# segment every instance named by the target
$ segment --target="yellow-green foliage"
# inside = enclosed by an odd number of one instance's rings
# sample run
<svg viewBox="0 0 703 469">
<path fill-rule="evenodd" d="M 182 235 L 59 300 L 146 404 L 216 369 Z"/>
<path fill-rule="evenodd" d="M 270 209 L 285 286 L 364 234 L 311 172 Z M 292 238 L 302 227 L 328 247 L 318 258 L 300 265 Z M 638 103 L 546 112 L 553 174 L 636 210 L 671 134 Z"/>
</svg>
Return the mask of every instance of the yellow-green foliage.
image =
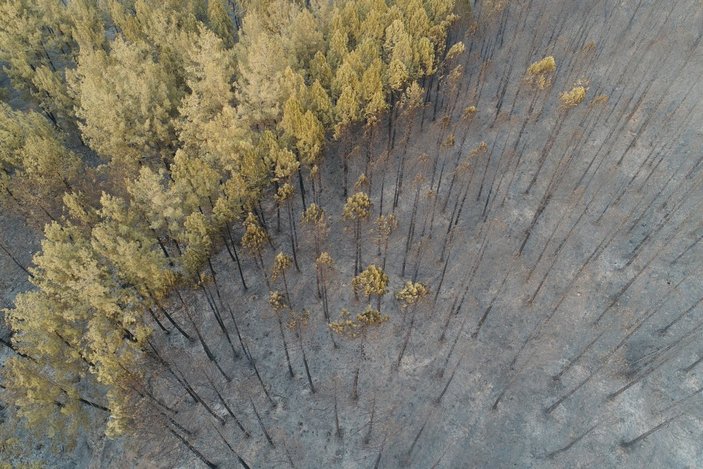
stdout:
<svg viewBox="0 0 703 469">
<path fill-rule="evenodd" d="M 556 70 L 556 63 L 553 56 L 548 56 L 536 62 L 535 62 L 528 67 L 527 74 L 527 81 L 541 89 L 545 89 L 551 85 L 551 78 Z"/>
<path fill-rule="evenodd" d="M 320 254 L 316 260 L 316 264 L 319 266 L 328 266 L 328 267 L 334 264 L 334 260 L 328 252 L 325 251 Z"/>
<path fill-rule="evenodd" d="M 65 147 L 60 135 L 45 116 L 33 111 L 25 112 L 13 110 L 10 106 L 0 102 L 0 203 L 6 200 L 9 206 L 37 217 L 42 225 L 48 221 L 45 217 L 44 211 L 59 214 L 62 197 L 67 188 L 79 182 L 79 176 L 85 177 L 85 173 L 81 173 L 82 163 L 76 154 Z"/>
<path fill-rule="evenodd" d="M 274 280 L 285 273 L 286 270 L 291 266 L 292 262 L 292 258 L 284 253 L 280 251 L 276 256 L 274 260 L 274 265 L 272 273 L 272 279 Z"/>
<path fill-rule="evenodd" d="M 275 311 L 280 311 L 286 307 L 286 301 L 285 297 L 281 292 L 277 291 L 271 291 L 269 295 L 269 303 Z"/>
<path fill-rule="evenodd" d="M 3 107 L 0 119 L 0 191 L 24 195 L 50 218 L 61 218 L 49 200 L 65 200 L 70 220 L 47 224 L 46 237 L 32 271 L 39 295 L 18 296 L 17 307 L 7 314 L 18 350 L 36 360 L 15 357 L 5 376 L 13 376 L 14 401 L 27 421 L 53 435 L 74 434 L 82 402 L 76 393 L 88 390 L 111 411 L 107 431 L 114 436 L 137 426 L 143 377 L 150 371 L 143 351 L 151 332 L 147 309 L 162 301 L 168 310 L 172 288 L 193 286 L 226 230 L 245 215 L 242 245 L 263 267 L 262 250 L 269 237 L 251 211 L 276 182 L 278 203 L 289 201 L 293 193 L 292 177 L 310 172 L 315 183 L 320 182 L 318 166 L 327 140 L 356 124 L 376 125 L 394 102 L 407 110 L 421 107 L 424 95 L 419 83 L 438 70 L 453 83 L 461 74 L 446 63 L 465 51 L 461 42 L 447 50 L 447 33 L 454 20 L 454 0 L 401 1 L 389 0 L 341 0 L 306 3 L 292 0 L 241 0 L 247 16 L 235 32 L 225 0 L 58 1 L 14 0 L 0 4 L 0 56 L 13 82 L 35 100 L 26 107 L 43 110 L 58 127 L 78 129 L 96 161 L 96 187 L 73 187 L 85 177 L 81 156 L 68 150 L 53 126 L 37 113 L 19 113 Z M 355 279 L 355 290 L 377 298 L 388 292 L 388 276 L 373 265 Z M 369 194 L 358 192 L 347 199 L 343 218 L 356 222 L 358 246 L 360 222 L 371 215 Z M 376 311 L 368 309 L 349 322 L 368 325 L 386 320 Z M 321 209 L 311 204 L 303 219 L 319 228 L 325 219 Z M 275 310 L 289 307 L 290 298 L 273 291 L 268 299 Z M 274 278 L 290 267 L 290 258 L 280 253 L 274 265 Z M 333 263 L 330 255 L 323 251 L 316 261 L 320 274 Z M 380 230 L 389 234 L 395 224 L 388 218 Z"/>
<path fill-rule="evenodd" d="M 560 94 L 560 101 L 563 107 L 574 107 L 581 103 L 585 99 L 586 93 L 586 88 L 582 86 L 574 86 L 571 90 L 564 92 Z"/>
<path fill-rule="evenodd" d="M 340 313 L 341 318 L 328 324 L 328 327 L 335 333 L 353 338 L 357 337 L 359 332 L 365 328 L 371 326 L 378 326 L 388 321 L 389 317 L 380 313 L 380 312 L 369 305 L 360 313 L 359 313 L 352 319 L 348 310 L 342 309 Z"/>
<path fill-rule="evenodd" d="M 343 309 L 340 314 L 341 314 L 342 318 L 335 321 L 329 323 L 328 327 L 334 332 L 341 335 L 347 335 L 351 337 L 356 337 L 357 333 L 356 332 L 361 326 L 359 323 L 349 318 L 349 312 L 345 309 Z"/>
<path fill-rule="evenodd" d="M 242 245 L 247 249 L 254 253 L 258 253 L 268 239 L 267 235 L 264 229 L 259 225 L 258 221 L 252 212 L 249 212 L 245 221 L 244 220 L 245 232 L 242 238 Z"/>
<path fill-rule="evenodd" d="M 448 50 L 446 55 L 445 60 L 449 61 L 452 60 L 461 54 L 465 51 L 465 46 L 463 42 L 459 42 L 457 43 L 456 43 Z"/>
<path fill-rule="evenodd" d="M 368 306 L 363 312 L 358 314 L 356 317 L 356 321 L 367 326 L 374 325 L 379 325 L 387 321 L 388 321 L 389 317 L 380 313 L 379 311 L 375 309 L 370 306 Z"/>
<path fill-rule="evenodd" d="M 424 283 L 407 281 L 402 289 L 395 293 L 396 299 L 405 307 L 417 304 L 429 294 L 429 289 Z"/>
<path fill-rule="evenodd" d="M 397 218 L 394 214 L 387 215 L 380 215 L 376 221 L 377 231 L 379 239 L 387 239 L 393 231 L 397 228 L 398 224 Z"/>
<path fill-rule="evenodd" d="M 303 215 L 303 222 L 310 224 L 317 224 L 321 222 L 324 218 L 324 212 L 316 203 L 311 203 L 305 211 Z"/>
<path fill-rule="evenodd" d="M 345 219 L 356 220 L 366 219 L 370 215 L 371 201 L 368 195 L 364 192 L 357 192 L 348 198 L 343 209 L 343 215 Z"/>
<path fill-rule="evenodd" d="M 279 148 L 276 154 L 274 174 L 274 181 L 286 179 L 297 172 L 300 166 L 299 162 L 296 159 L 294 154 L 289 150 Z"/>
<path fill-rule="evenodd" d="M 280 204 L 290 199 L 294 192 L 293 186 L 289 183 L 285 183 L 279 187 L 275 196 L 278 203 Z"/>
<path fill-rule="evenodd" d="M 509 4 L 509 0 L 489 0 L 482 4 L 482 9 L 488 12 L 489 15 L 494 15 L 502 12 Z"/>
<path fill-rule="evenodd" d="M 601 94 L 593 98 L 592 102 L 591 100 L 591 105 L 601 105 L 605 104 L 609 101 L 609 97 L 606 95 Z"/>
<path fill-rule="evenodd" d="M 463 118 L 465 119 L 469 119 L 473 117 L 478 111 L 477 107 L 475 105 L 471 105 L 467 107 L 466 107 L 463 113 Z"/>
<path fill-rule="evenodd" d="M 378 297 L 383 295 L 388 292 L 389 277 L 382 269 L 374 265 L 370 265 L 352 280 L 352 284 L 353 288 L 356 293 L 362 292 L 365 296 L 369 297 L 373 295 Z"/>
<path fill-rule="evenodd" d="M 306 308 L 301 312 L 295 312 L 291 311 L 290 316 L 287 323 L 287 327 L 291 330 L 296 330 L 305 327 L 308 323 L 310 319 L 310 313 Z"/>
<path fill-rule="evenodd" d="M 530 65 L 528 69 L 528 74 L 532 76 L 536 76 L 542 74 L 555 72 L 556 68 L 556 64 L 555 60 L 553 56 L 548 56 Z"/>
<path fill-rule="evenodd" d="M 354 185 L 354 189 L 359 192 L 364 186 L 368 186 L 369 182 L 368 179 L 365 174 L 362 173 L 358 178 Z"/>
<path fill-rule="evenodd" d="M 488 145 L 485 141 L 481 141 L 478 146 L 471 150 L 469 154 L 470 157 L 474 157 L 480 155 L 478 154 L 486 153 L 488 149 Z"/>
</svg>

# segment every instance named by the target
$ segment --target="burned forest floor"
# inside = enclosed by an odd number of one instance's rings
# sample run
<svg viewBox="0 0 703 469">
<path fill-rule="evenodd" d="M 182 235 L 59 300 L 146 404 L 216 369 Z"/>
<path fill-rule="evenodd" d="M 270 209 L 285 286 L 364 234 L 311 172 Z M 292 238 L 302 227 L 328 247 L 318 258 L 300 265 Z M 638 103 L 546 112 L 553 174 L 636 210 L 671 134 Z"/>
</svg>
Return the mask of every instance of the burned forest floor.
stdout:
<svg viewBox="0 0 703 469">
<path fill-rule="evenodd" d="M 208 459 L 225 467 L 240 467 L 235 453 L 252 467 L 695 467 L 703 465 L 703 287 L 699 281 L 703 270 L 703 108 L 698 77 L 703 74 L 703 7 L 699 1 L 526 0 L 510 2 L 476 2 L 471 19 L 462 17 L 451 41 L 463 40 L 467 50 L 430 81 L 424 107 L 393 111 L 393 120 L 372 129 L 357 128 L 328 148 L 315 191 L 305 183 L 306 206 L 316 201 L 326 214 L 327 232 L 305 223 L 299 185 L 289 205 L 262 204 L 271 240 L 262 253 L 267 279 L 254 258 L 238 246 L 246 290 L 234 260 L 224 247 L 213 259 L 203 290 L 182 291 L 163 307 L 192 335 L 198 327 L 222 371 L 209 360 L 200 342 L 155 329 L 152 341 L 159 354 L 209 407 L 193 399 L 167 370 L 147 376 L 160 401 L 177 410 L 174 419 L 191 433 L 190 443 Z M 179 440 L 147 433 L 140 439 L 101 442 L 90 456 L 60 464 L 99 467 L 192 467 L 200 463 Z M 371 215 L 359 223 L 360 268 L 382 265 L 389 278 L 389 290 L 378 303 L 387 321 L 338 333 L 329 328 L 323 307 L 324 295 L 331 321 L 353 320 L 370 302 L 352 290 L 356 255 L 355 224 L 342 217 L 345 200 L 358 190 L 370 194 Z M 409 280 L 427 284 L 431 293 L 415 306 L 403 307 L 393 295 Z M 552 55 L 557 69 L 541 84 L 525 79 L 529 65 Z M 277 252 L 294 253 L 298 263 L 274 280 L 270 268 Z M 289 292 L 290 310 L 273 311 L 266 282 L 275 290 Z M 575 106 L 565 105 L 559 96 L 577 86 L 584 86 L 586 98 Z M 380 215 L 398 220 L 386 243 L 377 222 Z M 324 250 L 334 261 L 320 277 L 314 260 Z M 1 283 L 8 301 L 24 281 Z M 211 311 L 212 303 L 220 313 L 232 346 Z M 233 240 L 242 239 L 242 225 L 232 226 Z M 10 242 L 28 250 L 20 236 Z"/>
</svg>

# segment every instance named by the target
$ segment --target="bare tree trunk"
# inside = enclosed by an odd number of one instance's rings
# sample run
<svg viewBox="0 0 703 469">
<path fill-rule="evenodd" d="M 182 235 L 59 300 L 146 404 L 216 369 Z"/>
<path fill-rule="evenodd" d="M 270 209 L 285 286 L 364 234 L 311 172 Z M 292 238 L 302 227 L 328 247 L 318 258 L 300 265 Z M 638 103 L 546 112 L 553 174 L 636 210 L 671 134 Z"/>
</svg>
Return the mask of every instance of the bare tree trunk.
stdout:
<svg viewBox="0 0 703 469">
<path fill-rule="evenodd" d="M 180 441 L 200 460 L 210 469 L 217 469 L 219 465 L 213 463 L 209 460 L 199 451 L 194 447 L 182 436 L 173 429 L 169 427 L 169 431 Z"/>
<path fill-rule="evenodd" d="M 18 267 L 26 274 L 31 278 L 34 278 L 34 275 L 18 261 L 18 260 L 3 243 L 0 242 L 0 250 L 2 250 L 13 262 Z"/>
<path fill-rule="evenodd" d="M 279 329 L 283 344 L 288 368 L 291 379 L 295 376 L 291 363 L 288 348 L 287 342 L 285 338 L 284 330 L 282 321 L 281 317 L 279 313 L 275 313 L 278 321 Z"/>
<path fill-rule="evenodd" d="M 275 448 L 275 445 L 265 426 L 257 409 L 252 399 L 250 398 L 250 402 L 254 411 L 255 415 L 266 438 L 271 447 Z"/>
</svg>

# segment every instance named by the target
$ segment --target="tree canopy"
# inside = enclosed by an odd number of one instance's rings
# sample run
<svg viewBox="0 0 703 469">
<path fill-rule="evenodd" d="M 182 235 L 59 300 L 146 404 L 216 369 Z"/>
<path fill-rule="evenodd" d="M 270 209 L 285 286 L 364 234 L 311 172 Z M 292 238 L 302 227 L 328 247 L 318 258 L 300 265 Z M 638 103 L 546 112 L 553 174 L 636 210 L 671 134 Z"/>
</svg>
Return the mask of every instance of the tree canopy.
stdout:
<svg viewBox="0 0 703 469">
<path fill-rule="evenodd" d="M 160 360 L 148 346 L 157 312 L 161 314 L 177 289 L 200 286 L 207 294 L 218 279 L 210 264 L 210 288 L 203 274 L 214 251 L 224 244 L 236 254 L 237 244 L 230 230 L 244 226 L 241 246 L 255 255 L 264 269 L 262 253 L 269 238 L 259 205 L 264 198 L 287 191 L 286 201 L 306 181 L 320 188 L 318 168 L 330 140 L 342 138 L 353 125 L 377 126 L 405 91 L 436 71 L 445 53 L 448 28 L 454 20 L 452 0 L 375 0 L 226 2 L 222 0 L 141 0 L 71 1 L 10 0 L 0 5 L 0 57 L 14 89 L 22 94 L 26 107 L 0 103 L 0 185 L 4 201 L 44 220 L 44 239 L 30 269 L 35 289 L 18 295 L 14 306 L 6 312 L 17 354 L 4 369 L 5 381 L 13 384 L 8 393 L 29 425 L 52 436 L 71 437 L 92 411 L 110 412 L 109 433 L 114 436 L 129 430 L 133 412 L 145 398 L 144 371 Z M 370 200 L 358 192 L 344 209 L 344 216 L 356 220 L 369 218 Z M 384 295 L 388 281 L 383 271 L 366 270 L 359 279 L 376 271 L 382 285 L 372 289 L 364 282 L 365 295 Z M 221 323 L 222 305 L 208 295 L 208 303 Z M 276 274 L 282 273 L 290 259 L 278 256 Z"/>
</svg>

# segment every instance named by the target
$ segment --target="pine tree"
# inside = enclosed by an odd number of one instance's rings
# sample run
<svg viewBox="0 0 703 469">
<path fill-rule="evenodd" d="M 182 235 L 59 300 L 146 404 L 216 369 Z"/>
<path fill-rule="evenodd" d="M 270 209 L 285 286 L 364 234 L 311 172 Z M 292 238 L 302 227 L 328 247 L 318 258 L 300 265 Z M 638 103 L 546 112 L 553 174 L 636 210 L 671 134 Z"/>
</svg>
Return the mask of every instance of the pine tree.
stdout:
<svg viewBox="0 0 703 469">
<path fill-rule="evenodd" d="M 323 251 L 316 259 L 315 264 L 316 264 L 316 268 L 320 282 L 320 287 L 323 306 L 323 311 L 325 315 L 325 318 L 328 323 L 330 322 L 329 305 L 329 300 L 327 292 L 327 275 L 334 263 L 334 261 L 327 251 Z"/>
<path fill-rule="evenodd" d="M 76 113 L 81 120 L 79 127 L 86 142 L 102 156 L 128 168 L 134 168 L 137 163 L 144 162 L 154 165 L 161 159 L 168 160 L 175 145 L 176 136 L 173 121 L 182 93 L 173 74 L 169 73 L 168 68 L 154 59 L 152 50 L 145 43 L 129 43 L 118 37 L 111 45 L 111 50 L 108 55 L 103 50 L 81 51 L 77 68 L 72 76 L 72 87 L 79 101 Z"/>
<path fill-rule="evenodd" d="M 184 222 L 182 239 L 185 249 L 181 260 L 185 270 L 190 276 L 195 275 L 205 263 L 209 260 L 213 244 L 210 234 L 209 226 L 209 222 L 203 214 L 197 210 L 186 217 Z"/>
<path fill-rule="evenodd" d="M 366 309 L 361 314 L 357 315 L 357 321 L 363 325 L 367 326 L 380 324 L 386 321 L 388 317 L 381 314 L 381 299 L 388 291 L 389 277 L 383 270 L 372 264 L 352 279 L 352 286 L 356 296 L 360 292 L 368 299 L 369 303 Z M 367 327 L 363 327 L 362 338 L 359 348 L 359 360 L 355 372 L 352 391 L 352 399 L 358 399 L 358 386 L 361 364 L 364 354 L 364 346 L 366 338 L 366 331 Z M 374 295 L 377 300 L 377 306 L 375 310 L 371 305 L 371 300 Z"/>
<path fill-rule="evenodd" d="M 321 51 L 317 51 L 314 56 L 309 65 L 309 71 L 310 81 L 317 82 L 326 90 L 331 88 L 333 77 L 333 71 L 325 56 Z"/>
<path fill-rule="evenodd" d="M 418 304 L 426 298 L 429 294 L 429 290 L 427 286 L 418 282 L 407 281 L 402 289 L 395 293 L 395 297 L 400 303 L 405 312 L 408 308 L 412 308 L 410 325 L 397 360 L 397 364 L 399 367 L 410 339 L 415 321 L 415 315 Z"/>
<path fill-rule="evenodd" d="M 295 223 L 295 219 L 292 212 L 291 200 L 294 192 L 293 188 L 290 184 L 286 182 L 278 188 L 276 195 L 276 200 L 279 205 L 285 204 L 288 215 L 288 222 L 290 233 L 291 247 L 296 268 L 299 272 L 300 269 L 297 258 L 297 246 L 298 242 L 297 237 L 297 231 Z"/>
<path fill-rule="evenodd" d="M 87 0 L 75 0 L 68 3 L 66 10 L 66 19 L 70 24 L 71 37 L 78 44 L 78 50 L 89 50 L 100 49 L 107 50 L 106 26 L 104 21 L 105 13 L 97 3 Z"/>
<path fill-rule="evenodd" d="M 317 77 L 309 88 L 307 95 L 307 106 L 314 114 L 318 121 L 322 124 L 324 129 L 328 129 L 332 124 L 334 116 L 334 110 L 332 102 L 328 93 L 325 87 Z"/>
<path fill-rule="evenodd" d="M 382 269 L 385 269 L 387 256 L 388 246 L 390 235 L 398 228 L 398 222 L 397 217 L 393 214 L 388 215 L 380 215 L 376 221 L 377 232 L 378 254 L 382 256 Z"/>
<path fill-rule="evenodd" d="M 290 359 L 288 345 L 285 336 L 283 325 L 282 314 L 285 309 L 292 311 L 291 300 L 287 282 L 285 274 L 285 270 L 290 267 L 292 261 L 290 257 L 282 253 L 280 253 L 275 256 L 272 277 L 272 281 L 280 276 L 283 280 L 285 289 L 285 296 L 276 291 L 270 291 L 269 303 L 272 307 L 276 316 L 279 328 L 281 339 L 284 347 L 285 355 L 290 377 L 292 378 L 295 376 Z"/>
<path fill-rule="evenodd" d="M 289 48 L 291 36 L 286 36 L 289 27 L 298 10 L 294 3 L 277 0 L 264 13 L 255 8 L 247 15 L 242 27 L 240 41 L 236 48 L 238 52 L 239 89 L 238 98 L 251 126 L 256 127 L 277 122 L 280 116 L 284 100 L 283 89 L 281 82 L 284 72 L 288 66 L 293 66 L 296 62 L 295 54 Z"/>
<path fill-rule="evenodd" d="M 0 5 L 0 59 L 8 65 L 6 70 L 16 88 L 26 91 L 38 102 L 43 110 L 53 123 L 58 124 L 59 117 L 72 117 L 73 100 L 67 89 L 64 67 L 72 64 L 72 42 L 69 35 L 61 33 L 61 27 L 65 20 L 65 4 L 52 0 L 44 2 L 33 0 L 7 0 Z"/>
<path fill-rule="evenodd" d="M 348 198 L 343 209 L 343 215 L 345 219 L 353 221 L 354 225 L 355 251 L 355 275 L 359 274 L 361 263 L 361 224 L 362 220 L 367 220 L 370 215 L 371 203 L 370 199 L 366 193 L 362 192 L 358 192 Z"/>
<path fill-rule="evenodd" d="M 222 40 L 224 44 L 228 49 L 234 46 L 236 35 L 236 29 L 228 13 L 223 0 L 210 0 L 208 3 L 207 10 L 208 22 L 211 30 L 217 34 Z"/>
<path fill-rule="evenodd" d="M 220 424 L 226 420 L 192 382 L 192 367 L 209 363 L 167 351 L 181 339 L 171 333 L 174 326 L 188 342 L 198 338 L 205 355 L 227 380 L 230 376 L 217 360 L 215 347 L 184 294 L 189 286 L 199 288 L 236 356 L 223 316 L 225 276 L 211 258 L 221 240 L 237 265 L 246 290 L 232 225 L 243 221 L 242 247 L 252 255 L 271 291 L 264 260 L 265 244 L 275 245 L 268 235 L 264 197 L 273 194 L 288 216 L 292 259 L 282 252 L 274 258 L 273 280 L 282 278 L 284 293 L 271 292 L 270 305 L 275 309 L 290 371 L 293 375 L 282 312 L 293 318 L 311 392 L 316 392 L 300 328 L 309 313 L 293 313 L 294 294 L 286 276 L 300 254 L 292 194 L 296 172 L 302 200 L 303 220 L 314 232 L 318 291 L 328 323 L 331 256 L 324 249 L 328 221 L 319 205 L 326 138 L 352 137 L 352 130 L 364 124 L 371 137 L 388 110 L 391 146 L 397 102 L 412 102 L 423 93 L 418 83 L 441 68 L 439 58 L 456 55 L 454 47 L 444 54 L 452 0 L 351 0 L 343 2 L 272 0 L 234 2 L 195 0 L 70 0 L 8 0 L 0 8 L 0 55 L 15 86 L 29 91 L 50 117 L 3 108 L 0 130 L 0 187 L 11 203 L 62 221 L 48 224 L 41 250 L 28 270 L 38 290 L 20 295 L 8 316 L 17 353 L 4 370 L 9 394 L 27 420 L 53 434 L 72 435 L 96 413 L 109 412 L 108 435 L 145 430 L 142 420 L 169 433 L 208 466 L 215 466 L 198 448 L 191 431 L 174 417 L 191 398 Z M 379 311 L 390 280 L 384 271 L 389 236 L 395 224 L 392 214 L 378 218 L 378 249 L 384 264 L 361 271 L 362 222 L 371 216 L 371 200 L 366 192 L 357 192 L 347 199 L 343 214 L 355 229 L 355 293 L 369 299 L 366 308 L 347 320 L 363 335 L 358 358 L 362 359 L 366 328 L 389 319 Z M 99 155 L 96 162 L 88 148 L 80 150 L 97 168 L 86 168 L 49 121 L 66 129 L 69 143 L 74 141 L 74 116 L 85 142 Z M 272 399 L 230 310 L 244 352 L 271 404 Z M 354 190 L 371 192 L 370 146 L 367 167 Z M 163 373 L 187 392 L 185 401 L 162 380 Z M 306 204 L 303 173 L 311 177 L 313 200 Z M 219 388 L 214 390 L 220 404 L 236 419 Z M 233 26 L 244 11 L 248 12 L 239 32 Z M 357 396 L 360 361 L 356 369 L 353 396 Z M 404 310 L 417 305 L 403 296 Z M 218 430 L 231 453 L 237 453 Z M 343 151 L 347 186 L 347 152 Z M 402 159 L 397 191 L 402 184 Z M 181 324 L 183 313 L 191 325 Z"/>
<path fill-rule="evenodd" d="M 254 256 L 258 266 L 261 270 L 268 288 L 270 289 L 269 281 L 265 269 L 262 254 L 262 250 L 268 239 L 268 236 L 261 226 L 252 212 L 249 212 L 244 222 L 245 232 L 242 238 L 242 246 L 250 252 Z"/>
<path fill-rule="evenodd" d="M 372 264 L 354 278 L 352 282 L 353 289 L 356 294 L 361 293 L 371 301 L 371 297 L 376 297 L 377 303 L 377 310 L 380 310 L 380 303 L 382 298 L 388 291 L 389 277 L 383 270 Z"/>
<path fill-rule="evenodd" d="M 136 214 L 148 227 L 152 232 L 166 257 L 171 257 L 167 248 L 166 240 L 176 238 L 182 226 L 184 215 L 184 209 L 188 209 L 175 191 L 173 186 L 169 186 L 167 174 L 164 170 L 156 171 L 148 167 L 141 167 L 138 177 L 128 182 L 127 188 L 130 198 L 130 203 Z"/>
<path fill-rule="evenodd" d="M 6 104 L 0 102 L 0 188 L 4 200 L 15 210 L 28 213 L 31 218 L 44 222 L 56 219 L 60 211 L 64 192 L 76 188 L 82 164 L 78 156 L 67 148 L 47 119 L 35 112 L 14 111 Z"/>
<path fill-rule="evenodd" d="M 70 448 L 74 447 L 84 426 L 89 424 L 92 404 L 82 404 L 92 402 L 81 397 L 75 383 L 46 374 L 38 363 L 18 357 L 10 357 L 4 365 L 4 376 L 5 398 L 17 408 L 19 417 L 25 420 L 27 427 L 36 434 L 54 442 L 57 450 L 60 445 L 66 445 Z"/>
<path fill-rule="evenodd" d="M 204 27 L 200 27 L 197 36 L 186 52 L 187 64 L 185 69 L 187 73 L 187 84 L 190 92 L 180 103 L 179 112 L 182 118 L 178 128 L 183 150 L 196 155 L 202 155 L 209 153 L 222 159 L 220 153 L 222 140 L 233 137 L 224 129 L 231 123 L 236 125 L 236 121 L 232 122 L 230 117 L 234 112 L 232 105 L 234 98 L 232 83 L 235 71 L 234 54 L 226 48 L 226 43 L 218 36 Z"/>
</svg>

